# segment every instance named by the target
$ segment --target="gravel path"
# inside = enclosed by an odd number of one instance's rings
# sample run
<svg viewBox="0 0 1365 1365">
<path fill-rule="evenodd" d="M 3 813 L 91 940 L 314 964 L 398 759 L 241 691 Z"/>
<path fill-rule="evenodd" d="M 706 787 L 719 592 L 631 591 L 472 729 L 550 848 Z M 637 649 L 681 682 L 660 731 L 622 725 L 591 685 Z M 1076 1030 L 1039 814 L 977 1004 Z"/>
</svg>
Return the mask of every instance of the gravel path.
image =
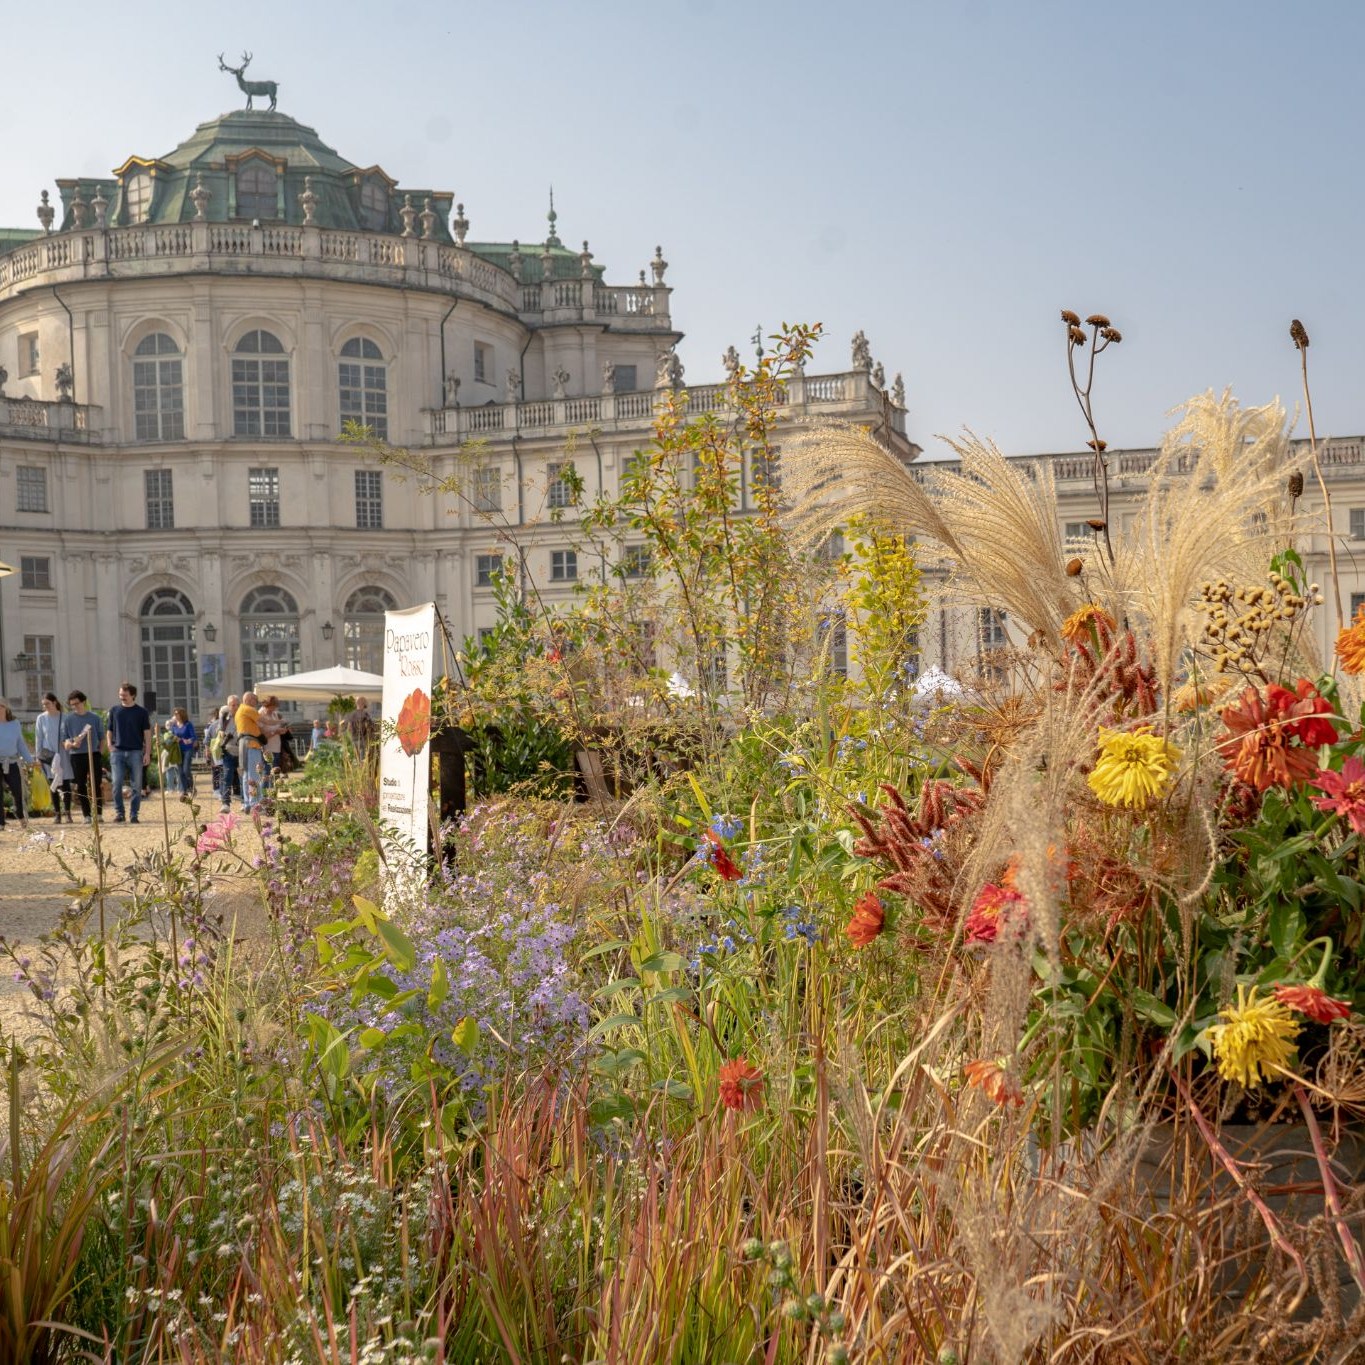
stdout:
<svg viewBox="0 0 1365 1365">
<path fill-rule="evenodd" d="M 93 881 L 95 874 L 94 831 L 77 817 L 76 825 L 57 824 L 50 818 L 31 818 L 28 832 L 11 818 L 0 833 L 0 935 L 21 949 L 36 947 L 39 936 L 55 927 L 72 900 L 68 892 L 73 880 L 62 862 L 80 879 Z M 109 876 L 114 885 L 126 882 L 129 868 L 138 857 L 165 845 L 168 826 L 172 846 L 188 856 L 185 840 L 196 835 L 191 806 L 168 800 L 164 827 L 160 799 L 155 795 L 143 803 L 139 825 L 115 824 L 107 816 L 100 830 L 104 851 L 113 860 Z M 22 1037 L 27 1030 L 23 1014 L 30 997 L 26 987 L 14 979 L 14 969 L 7 959 L 0 963 L 0 1031 Z M 215 878 L 215 898 L 235 902 L 232 908 L 253 907 L 259 913 L 259 899 L 252 876 L 241 871 L 237 861 L 225 859 L 220 886 Z M 233 831 L 234 846 L 248 860 L 260 852 L 260 838 L 250 823 L 242 820 Z M 199 811 L 200 822 L 215 818 L 218 803 L 205 801 Z M 290 826 L 290 838 L 299 841 L 307 837 L 307 826 Z"/>
</svg>

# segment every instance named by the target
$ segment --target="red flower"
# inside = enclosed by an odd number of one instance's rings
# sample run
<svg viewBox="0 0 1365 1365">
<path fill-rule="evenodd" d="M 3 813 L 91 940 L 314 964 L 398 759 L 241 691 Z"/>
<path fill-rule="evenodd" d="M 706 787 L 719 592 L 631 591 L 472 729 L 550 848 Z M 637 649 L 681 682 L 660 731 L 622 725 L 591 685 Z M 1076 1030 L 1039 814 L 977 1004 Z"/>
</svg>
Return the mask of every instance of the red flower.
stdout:
<svg viewBox="0 0 1365 1365">
<path fill-rule="evenodd" d="M 1344 760 L 1340 773 L 1325 768 L 1319 770 L 1310 783 L 1323 792 L 1325 796 L 1312 798 L 1314 803 L 1320 810 L 1333 812 L 1345 816 L 1356 833 L 1365 834 L 1365 764 L 1358 757 L 1352 756 Z"/>
<path fill-rule="evenodd" d="M 1289 985 L 1281 984 L 1274 987 L 1274 995 L 1281 1004 L 1304 1015 L 1315 1022 L 1322 1024 L 1329 1024 L 1338 1019 L 1344 1019 L 1350 1016 L 1352 1008 L 1349 1002 L 1330 997 L 1318 987 L 1310 985 Z"/>
<path fill-rule="evenodd" d="M 1295 694 L 1288 694 L 1286 689 L 1271 685 L 1277 692 L 1284 693 L 1287 702 L 1286 714 L 1294 720 L 1287 727 L 1307 746 L 1314 749 L 1335 743 L 1339 737 L 1331 718 L 1333 711 L 1332 705 L 1307 678 L 1302 678 L 1297 682 Z"/>
<path fill-rule="evenodd" d="M 1319 708 L 1311 696 L 1301 697 L 1276 684 L 1269 685 L 1265 699 L 1255 687 L 1246 687 L 1239 701 L 1223 709 L 1222 718 L 1230 733 L 1217 744 L 1227 767 L 1233 770 L 1238 778 L 1262 793 L 1272 786 L 1291 787 L 1304 783 L 1317 771 L 1316 750 L 1291 742 L 1316 733 L 1327 723 L 1316 718 Z"/>
<path fill-rule="evenodd" d="M 872 943 L 883 931 L 885 923 L 885 910 L 876 892 L 868 891 L 854 904 L 852 916 L 845 929 L 847 935 L 854 948 L 861 949 Z"/>
<path fill-rule="evenodd" d="M 1023 911 L 1024 895 L 1012 887 L 987 883 L 978 894 L 968 915 L 964 928 L 964 941 L 969 944 L 996 943 L 1003 923 L 1017 933 L 1027 923 Z"/>
<path fill-rule="evenodd" d="M 1001 1063 L 993 1060 L 975 1060 L 965 1064 L 964 1073 L 969 1085 L 980 1090 L 991 1100 L 999 1105 L 1022 1105 L 1024 1101 L 1018 1084 Z"/>
<path fill-rule="evenodd" d="M 719 1093 L 722 1104 L 729 1109 L 740 1111 L 759 1108 L 762 1103 L 763 1076 L 760 1070 L 750 1064 L 744 1056 L 725 1062 L 719 1069 Z"/>
<path fill-rule="evenodd" d="M 734 861 L 718 835 L 708 829 L 702 834 L 706 844 L 703 857 L 725 881 L 739 881 L 744 873 Z"/>
<path fill-rule="evenodd" d="M 430 737 L 431 700 L 420 688 L 414 690 L 402 703 L 396 723 L 396 734 L 404 753 L 412 757 L 419 753 Z"/>
</svg>

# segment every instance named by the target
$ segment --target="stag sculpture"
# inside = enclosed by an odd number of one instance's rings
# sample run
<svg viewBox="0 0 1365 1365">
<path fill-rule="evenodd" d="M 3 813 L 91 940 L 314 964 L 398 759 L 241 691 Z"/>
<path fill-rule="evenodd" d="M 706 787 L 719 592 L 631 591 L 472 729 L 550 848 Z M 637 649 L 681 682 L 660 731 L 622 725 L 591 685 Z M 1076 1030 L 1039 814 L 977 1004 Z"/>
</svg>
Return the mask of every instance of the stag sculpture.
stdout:
<svg viewBox="0 0 1365 1365">
<path fill-rule="evenodd" d="M 268 97 L 270 102 L 269 107 L 270 111 L 275 111 L 278 86 L 276 81 L 249 81 L 243 78 L 243 73 L 254 55 L 245 51 L 242 55 L 242 66 L 233 68 L 225 63 L 223 53 L 218 54 L 220 69 L 235 75 L 240 90 L 247 95 L 247 110 L 253 110 L 253 97 L 257 96 Z"/>
</svg>

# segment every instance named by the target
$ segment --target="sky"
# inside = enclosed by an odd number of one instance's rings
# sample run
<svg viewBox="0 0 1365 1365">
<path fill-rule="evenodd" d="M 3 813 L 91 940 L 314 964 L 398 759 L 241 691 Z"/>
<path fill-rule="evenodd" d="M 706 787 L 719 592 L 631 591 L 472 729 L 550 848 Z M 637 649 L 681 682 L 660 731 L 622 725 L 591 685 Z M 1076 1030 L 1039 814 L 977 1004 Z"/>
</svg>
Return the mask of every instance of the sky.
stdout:
<svg viewBox="0 0 1365 1365">
<path fill-rule="evenodd" d="M 106 174 L 130 155 L 164 155 L 204 121 L 243 103 L 232 77 L 217 71 L 217 53 L 254 52 L 249 75 L 279 82 L 279 105 L 357 165 L 379 164 L 401 183 L 448 189 L 464 202 L 472 239 L 542 241 L 551 184 L 565 243 L 589 242 L 610 283 L 630 283 L 662 244 L 689 382 L 716 381 L 725 347 L 793 321 L 823 324 L 812 373 L 847 369 L 853 332 L 863 329 L 888 375 L 905 375 L 909 433 L 930 456 L 947 452 L 939 437 L 971 429 L 1013 455 L 1080 448 L 1087 436 L 1067 378 L 1061 308 L 1108 315 L 1124 339 L 1101 358 L 1093 399 L 1100 432 L 1112 447 L 1155 445 L 1174 407 L 1196 392 L 1230 387 L 1242 402 L 1302 406 L 1302 379 L 1288 324 L 1301 317 L 1310 335 L 1309 366 L 1318 436 L 1365 433 L 1362 306 L 1359 72 L 1365 5 L 1184 0 L 1121 4 L 978 0 L 867 0 L 857 7 L 802 0 L 779 6 L 708 0 L 374 4 L 239 0 L 229 7 L 70 0 L 58 12 L 29 7 L 0 73 L 0 226 L 35 226 L 39 192 L 60 177 Z"/>
</svg>

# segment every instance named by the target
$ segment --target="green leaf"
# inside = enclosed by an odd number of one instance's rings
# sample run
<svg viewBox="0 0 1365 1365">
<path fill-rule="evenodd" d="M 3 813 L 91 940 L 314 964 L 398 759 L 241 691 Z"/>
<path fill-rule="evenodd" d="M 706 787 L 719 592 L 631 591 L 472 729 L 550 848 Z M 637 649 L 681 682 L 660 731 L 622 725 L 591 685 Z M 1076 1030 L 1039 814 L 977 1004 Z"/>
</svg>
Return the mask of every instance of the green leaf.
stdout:
<svg viewBox="0 0 1365 1365">
<path fill-rule="evenodd" d="M 1142 989 L 1132 989 L 1129 997 L 1138 1016 L 1145 1019 L 1163 1029 L 1169 1029 L 1176 1021 L 1176 1012 L 1154 995 Z"/>
<path fill-rule="evenodd" d="M 603 1019 L 593 1026 L 589 1033 L 588 1038 L 593 1039 L 601 1036 L 617 1028 L 628 1025 L 638 1025 L 640 1021 L 635 1014 L 616 1014 Z"/>
<path fill-rule="evenodd" d="M 663 1078 L 654 1082 L 650 1089 L 664 1094 L 671 1098 L 684 1099 L 691 1099 L 693 1094 L 691 1086 L 685 1083 L 668 1078 Z"/>
<path fill-rule="evenodd" d="M 428 991 L 427 1001 L 428 1007 L 432 1012 L 436 1011 L 449 995 L 449 983 L 448 974 L 443 959 L 437 958 L 434 965 L 431 985 Z"/>
<path fill-rule="evenodd" d="M 679 985 L 670 987 L 649 995 L 646 1000 L 646 1005 L 650 1006 L 662 1003 L 685 1002 L 692 998 L 693 992 L 690 986 Z"/>
<path fill-rule="evenodd" d="M 382 913 L 376 903 L 356 894 L 352 899 L 357 910 L 360 921 L 368 931 L 374 932 L 376 922 L 383 918 Z"/>
<path fill-rule="evenodd" d="M 325 1075 L 335 1080 L 343 1078 L 350 1069 L 350 1053 L 343 1034 L 329 1021 L 311 1012 L 305 1014 L 305 1030 L 317 1055 L 319 1067 Z"/>
<path fill-rule="evenodd" d="M 478 1044 L 480 1033 L 478 1021 L 471 1016 L 465 1016 L 457 1024 L 452 1031 L 452 1040 L 458 1048 L 468 1056 L 473 1054 Z"/>
<path fill-rule="evenodd" d="M 400 972 L 412 971 L 416 958 L 415 947 L 410 939 L 389 920 L 378 917 L 374 922 L 374 931 L 382 942 L 385 954 Z"/>
<path fill-rule="evenodd" d="M 612 952 L 628 949 L 631 945 L 629 941 L 617 939 L 597 945 L 583 953 L 580 960 L 585 961 Z"/>
<path fill-rule="evenodd" d="M 1292 958 L 1306 931 L 1306 918 L 1301 908 L 1293 902 L 1284 901 L 1275 907 L 1268 916 L 1267 929 L 1271 943 L 1279 957 L 1287 959 Z"/>
<path fill-rule="evenodd" d="M 648 972 L 663 973 L 677 971 L 683 967 L 684 961 L 680 954 L 672 951 L 661 951 L 653 954 L 639 965 L 641 974 Z"/>
<path fill-rule="evenodd" d="M 374 1027 L 370 1027 L 363 1030 L 359 1035 L 358 1040 L 361 1046 L 368 1050 L 375 1050 L 384 1044 L 387 1040 L 387 1035 L 384 1031 Z"/>
<path fill-rule="evenodd" d="M 607 983 L 594 993 L 593 998 L 600 1001 L 609 999 L 626 989 L 638 988 L 640 984 L 636 977 L 621 977 Z"/>
<path fill-rule="evenodd" d="M 618 1092 L 593 1101 L 589 1108 L 589 1116 L 591 1124 L 601 1127 L 617 1121 L 630 1122 L 635 1116 L 635 1106 L 629 1097 Z"/>
</svg>

